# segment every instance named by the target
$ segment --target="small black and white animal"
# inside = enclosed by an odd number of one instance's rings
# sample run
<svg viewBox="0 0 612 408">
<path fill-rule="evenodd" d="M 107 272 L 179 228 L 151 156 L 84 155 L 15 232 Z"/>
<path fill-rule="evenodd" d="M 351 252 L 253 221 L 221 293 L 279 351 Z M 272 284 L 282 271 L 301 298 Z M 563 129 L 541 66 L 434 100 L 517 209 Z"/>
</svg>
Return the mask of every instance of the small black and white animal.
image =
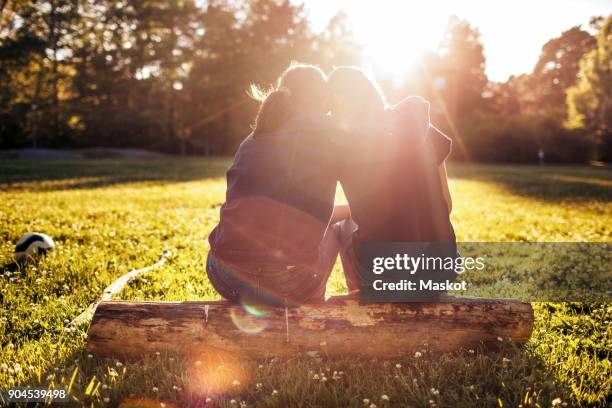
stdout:
<svg viewBox="0 0 612 408">
<path fill-rule="evenodd" d="M 15 257 L 17 261 L 22 261 L 29 258 L 34 258 L 44 254 L 48 251 L 52 250 L 55 246 L 52 238 L 45 234 L 33 232 L 35 233 L 29 233 L 20 238 L 15 247 Z"/>
</svg>

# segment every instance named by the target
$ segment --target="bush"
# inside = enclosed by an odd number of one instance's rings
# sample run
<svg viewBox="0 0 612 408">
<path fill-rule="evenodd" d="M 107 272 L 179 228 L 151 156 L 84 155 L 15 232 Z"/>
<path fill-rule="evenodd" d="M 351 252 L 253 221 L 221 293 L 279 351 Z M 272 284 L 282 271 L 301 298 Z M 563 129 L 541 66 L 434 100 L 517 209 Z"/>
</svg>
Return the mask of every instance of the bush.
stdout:
<svg viewBox="0 0 612 408">
<path fill-rule="evenodd" d="M 582 132 L 565 129 L 551 119 L 543 117 L 522 115 L 506 116 L 491 114 L 477 113 L 461 122 L 459 135 L 455 135 L 455 139 L 460 138 L 462 143 L 456 140 L 452 158 L 461 161 L 469 160 L 478 162 L 507 163 L 538 163 L 538 150 L 543 149 L 546 163 L 585 163 L 592 159 L 594 150 L 594 141 Z"/>
</svg>

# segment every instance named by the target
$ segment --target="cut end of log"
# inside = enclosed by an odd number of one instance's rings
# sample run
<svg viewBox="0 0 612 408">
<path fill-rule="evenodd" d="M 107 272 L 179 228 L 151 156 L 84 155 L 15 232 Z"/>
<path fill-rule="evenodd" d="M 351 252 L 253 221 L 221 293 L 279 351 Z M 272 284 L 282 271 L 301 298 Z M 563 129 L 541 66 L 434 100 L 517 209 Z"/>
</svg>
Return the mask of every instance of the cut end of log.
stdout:
<svg viewBox="0 0 612 408">
<path fill-rule="evenodd" d="M 99 356 L 138 357 L 163 351 L 184 354 L 196 349 L 213 349 L 257 359 L 275 356 L 292 356 L 314 352 L 328 356 L 393 357 L 413 353 L 426 345 L 431 351 L 450 352 L 498 342 L 498 338 L 508 339 L 523 345 L 530 337 L 533 325 L 533 309 L 529 303 L 510 300 L 464 298 L 454 298 L 438 303 L 393 303 L 361 305 L 355 300 L 339 297 L 322 304 L 306 305 L 296 309 L 264 308 L 245 310 L 240 306 L 222 302 L 145 302 L 109 301 L 99 303 L 89 330 L 86 350 Z"/>
</svg>

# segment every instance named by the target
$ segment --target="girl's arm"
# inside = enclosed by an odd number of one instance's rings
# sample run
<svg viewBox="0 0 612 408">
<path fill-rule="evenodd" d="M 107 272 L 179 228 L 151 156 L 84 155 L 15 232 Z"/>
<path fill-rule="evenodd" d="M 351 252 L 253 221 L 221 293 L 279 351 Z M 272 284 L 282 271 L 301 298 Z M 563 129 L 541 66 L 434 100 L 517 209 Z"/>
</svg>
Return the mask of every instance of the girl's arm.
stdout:
<svg viewBox="0 0 612 408">
<path fill-rule="evenodd" d="M 439 175 L 441 183 L 443 195 L 447 204 L 449 215 L 452 210 L 452 200 L 448 184 L 446 167 L 444 161 L 438 168 Z"/>
<path fill-rule="evenodd" d="M 350 218 L 351 214 L 350 212 L 350 208 L 348 204 L 337 204 L 339 205 L 335 205 L 331 216 L 330 223 L 331 224 L 333 224 L 340 221 L 345 219 Z"/>
</svg>

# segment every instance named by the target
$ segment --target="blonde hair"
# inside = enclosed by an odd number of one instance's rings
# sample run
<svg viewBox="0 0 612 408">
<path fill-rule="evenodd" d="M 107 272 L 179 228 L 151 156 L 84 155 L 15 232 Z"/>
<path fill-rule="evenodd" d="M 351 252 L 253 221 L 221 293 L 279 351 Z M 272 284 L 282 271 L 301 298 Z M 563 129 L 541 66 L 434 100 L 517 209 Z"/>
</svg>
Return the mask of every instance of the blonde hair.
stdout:
<svg viewBox="0 0 612 408">
<path fill-rule="evenodd" d="M 292 63 L 278 78 L 276 86 L 265 88 L 252 84 L 248 92 L 249 96 L 261 103 L 253 125 L 253 132 L 255 137 L 278 129 L 292 116 L 299 112 L 314 112 L 323 114 L 329 111 L 329 101 L 325 74 L 317 66 L 296 63 Z"/>
<path fill-rule="evenodd" d="M 336 68 L 328 75 L 328 86 L 332 94 L 338 96 L 342 97 L 343 108 L 351 118 L 362 119 L 376 118 L 378 116 L 383 114 L 387 106 L 384 95 L 374 80 L 371 79 L 361 68 L 353 66 L 341 66 Z"/>
</svg>

